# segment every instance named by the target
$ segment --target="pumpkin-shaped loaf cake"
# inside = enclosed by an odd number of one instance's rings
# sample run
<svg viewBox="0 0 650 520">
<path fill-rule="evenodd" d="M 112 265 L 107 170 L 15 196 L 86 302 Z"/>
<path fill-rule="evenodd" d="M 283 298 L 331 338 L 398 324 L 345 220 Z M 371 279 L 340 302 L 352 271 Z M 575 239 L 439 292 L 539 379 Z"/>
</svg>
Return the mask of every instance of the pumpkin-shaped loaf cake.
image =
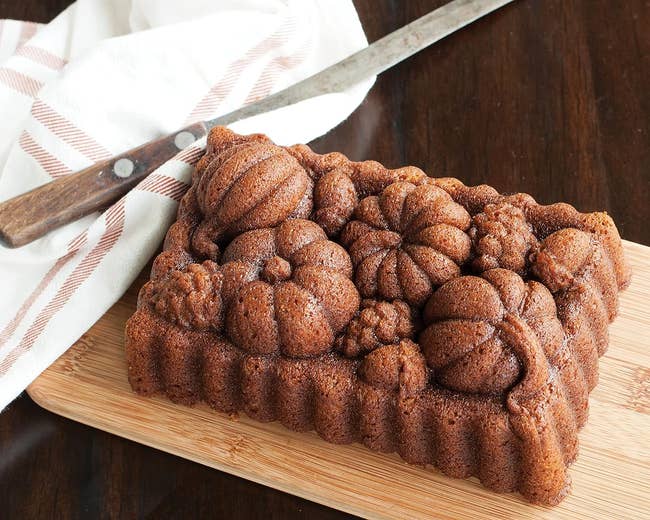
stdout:
<svg viewBox="0 0 650 520">
<path fill-rule="evenodd" d="M 224 145 L 234 133 L 226 129 L 221 129 L 225 136 L 211 135 L 211 141 L 220 144 L 209 150 L 205 160 L 196 171 L 193 187 L 197 204 L 203 219 L 194 233 L 192 244 L 196 253 L 208 258 L 216 259 L 216 243 L 244 231 L 275 226 L 290 217 L 309 217 L 312 205 L 313 183 L 307 172 L 292 155 L 263 136 L 252 136 L 248 139 L 236 141 L 229 146 Z"/>
<path fill-rule="evenodd" d="M 222 268 L 223 278 L 222 295 L 226 308 L 226 332 L 234 344 L 247 351 L 261 354 L 279 351 L 290 357 L 308 357 L 321 354 L 331 349 L 337 335 L 348 323 L 359 308 L 360 297 L 351 279 L 352 267 L 349 255 L 341 246 L 328 240 L 323 230 L 314 222 L 292 218 L 276 228 L 268 228 L 246 232 L 237 237 L 224 251 Z"/>
<path fill-rule="evenodd" d="M 518 491 L 531 502 L 556 505 L 569 491 L 569 466 L 577 454 L 577 431 L 587 420 L 589 392 L 598 380 L 598 358 L 607 347 L 607 325 L 617 312 L 618 291 L 627 286 L 630 274 L 615 225 L 605 213 L 582 214 L 567 204 L 540 205 L 526 194 L 503 195 L 488 186 L 466 186 L 457 179 L 434 179 L 412 166 L 391 170 L 374 161 L 352 162 L 340 153 L 318 154 L 305 145 L 278 147 L 263 135 L 240 136 L 223 127 L 211 130 L 206 149 L 153 267 L 150 281 L 141 289 L 137 310 L 127 323 L 125 348 L 129 380 L 134 390 L 145 395 L 163 393 L 176 403 L 193 404 L 202 400 L 221 413 L 242 412 L 259 421 L 276 421 L 296 431 L 313 430 L 330 443 L 360 443 L 378 452 L 397 452 L 407 463 L 436 466 L 445 475 L 464 478 L 474 476 L 495 492 Z"/>
<path fill-rule="evenodd" d="M 378 196 L 370 196 L 362 200 L 355 211 L 354 218 L 343 230 L 340 240 L 348 248 L 356 270 L 355 281 L 363 297 L 371 298 L 377 297 L 388 300 L 401 299 L 414 306 L 422 306 L 436 287 L 460 275 L 460 267 L 470 258 L 471 246 L 470 239 L 466 232 L 470 226 L 470 216 L 464 208 L 453 201 L 445 191 L 427 182 L 418 186 L 407 182 L 398 182 L 390 185 Z"/>
</svg>

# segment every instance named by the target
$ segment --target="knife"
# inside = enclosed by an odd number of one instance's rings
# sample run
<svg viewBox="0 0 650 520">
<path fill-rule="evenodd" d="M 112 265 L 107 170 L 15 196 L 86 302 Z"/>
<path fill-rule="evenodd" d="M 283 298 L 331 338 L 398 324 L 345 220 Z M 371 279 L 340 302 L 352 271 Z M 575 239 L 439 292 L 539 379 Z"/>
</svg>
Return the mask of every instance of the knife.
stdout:
<svg viewBox="0 0 650 520">
<path fill-rule="evenodd" d="M 0 204 L 0 239 L 9 247 L 19 247 L 41 237 L 50 231 L 110 205 L 139 183 L 148 175 L 216 126 L 222 126 L 324 94 L 341 92 L 372 76 L 377 75 L 435 42 L 514 0 L 454 0 L 395 31 L 335 64 L 281 91 L 212 120 L 194 123 L 172 134 L 147 143 L 77 172 L 48 183 Z"/>
</svg>

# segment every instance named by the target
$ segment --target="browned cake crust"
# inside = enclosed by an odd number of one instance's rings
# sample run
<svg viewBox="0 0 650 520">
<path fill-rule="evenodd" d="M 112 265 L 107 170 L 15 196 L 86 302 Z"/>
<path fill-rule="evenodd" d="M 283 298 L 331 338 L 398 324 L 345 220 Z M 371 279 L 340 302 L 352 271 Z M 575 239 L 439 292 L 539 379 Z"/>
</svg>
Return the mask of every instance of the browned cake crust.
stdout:
<svg viewBox="0 0 650 520">
<path fill-rule="evenodd" d="M 630 275 L 616 227 L 605 213 L 581 214 L 567 204 L 539 205 L 527 194 L 504 196 L 487 186 L 468 187 L 455 179 L 432 179 L 413 166 L 390 171 L 374 161 L 355 163 L 338 153 L 317 155 L 304 145 L 281 148 L 262 135 L 240 136 L 224 128 L 215 128 L 165 241 L 164 250 L 155 260 L 150 281 L 141 289 L 137 311 L 126 324 L 126 350 L 130 384 L 140 394 L 163 393 L 175 402 L 191 405 L 201 399 L 220 412 L 242 411 L 260 421 L 278 421 L 296 431 L 316 430 L 325 440 L 335 443 L 359 442 L 382 453 L 396 451 L 410 464 L 434 464 L 448 476 L 477 476 L 485 486 L 496 491 L 520 491 L 530 502 L 557 504 L 569 490 L 567 467 L 577 457 L 578 431 L 587 419 L 588 393 L 596 385 L 598 358 L 607 348 L 609 322 L 616 316 L 619 290 L 628 284 Z"/>
</svg>

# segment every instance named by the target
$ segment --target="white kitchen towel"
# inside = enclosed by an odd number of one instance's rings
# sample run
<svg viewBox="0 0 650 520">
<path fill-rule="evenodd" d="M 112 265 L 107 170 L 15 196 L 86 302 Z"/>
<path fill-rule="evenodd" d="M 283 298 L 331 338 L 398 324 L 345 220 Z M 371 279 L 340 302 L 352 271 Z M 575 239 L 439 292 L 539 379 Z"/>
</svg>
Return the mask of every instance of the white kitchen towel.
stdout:
<svg viewBox="0 0 650 520">
<path fill-rule="evenodd" d="M 351 0 L 102 0 L 78 0 L 48 25 L 0 20 L 0 200 L 6 199 L 179 128 L 192 121 L 215 117 L 298 81 L 368 45 Z M 123 294 L 156 250 L 175 215 L 177 204 L 187 187 L 192 167 L 202 154 L 203 139 L 177 155 L 103 213 L 90 215 L 22 248 L 0 250 L 0 411 L 74 342 Z M 308 141 L 323 134 L 348 116 L 361 102 L 374 80 L 370 79 L 345 93 L 324 96 L 231 125 L 237 132 L 265 132 L 280 144 Z"/>
</svg>

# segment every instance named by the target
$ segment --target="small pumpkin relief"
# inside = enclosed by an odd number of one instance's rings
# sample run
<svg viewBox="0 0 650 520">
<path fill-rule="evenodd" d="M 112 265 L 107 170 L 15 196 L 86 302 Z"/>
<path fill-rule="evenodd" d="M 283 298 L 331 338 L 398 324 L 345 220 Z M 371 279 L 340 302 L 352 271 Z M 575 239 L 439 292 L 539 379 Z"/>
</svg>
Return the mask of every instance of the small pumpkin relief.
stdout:
<svg viewBox="0 0 650 520">
<path fill-rule="evenodd" d="M 268 139 L 247 139 L 212 155 L 199 171 L 198 176 L 193 185 L 197 205 L 203 217 L 192 236 L 192 249 L 199 256 L 217 261 L 219 257 L 218 243 L 245 231 L 276 226 L 288 218 L 307 218 L 312 210 L 313 182 L 305 169 L 284 148 L 274 145 Z"/>
<path fill-rule="evenodd" d="M 499 268 L 486 271 L 481 277 L 463 276 L 450 281 L 435 292 L 426 305 L 423 318 L 426 327 L 420 335 L 419 341 L 428 365 L 433 371 L 435 381 L 444 387 L 455 391 L 476 394 L 501 394 L 513 388 L 525 374 L 544 370 L 563 345 L 564 333 L 556 314 L 555 303 L 550 293 L 543 285 L 533 281 L 526 282 L 514 272 Z"/>
<path fill-rule="evenodd" d="M 359 308 L 360 297 L 351 279 L 352 267 L 348 253 L 339 245 L 328 240 L 323 230 L 314 222 L 294 218 L 275 228 L 256 230 L 242 234 L 229 245 L 223 255 L 224 297 L 227 307 L 226 332 L 233 342 L 249 352 L 268 353 L 279 351 L 291 357 L 308 357 L 322 354 L 332 348 L 336 337 L 344 328 Z"/>
<path fill-rule="evenodd" d="M 390 300 L 400 299 L 416 307 L 422 306 L 437 287 L 461 274 L 461 266 L 470 258 L 471 242 L 466 232 L 470 226 L 470 216 L 463 207 L 455 203 L 445 191 L 431 184 L 416 185 L 406 182 L 398 182 L 390 185 L 378 196 L 371 196 L 362 200 L 355 211 L 354 218 L 344 229 L 340 241 L 348 248 L 356 270 L 355 281 L 363 297 Z"/>
</svg>

